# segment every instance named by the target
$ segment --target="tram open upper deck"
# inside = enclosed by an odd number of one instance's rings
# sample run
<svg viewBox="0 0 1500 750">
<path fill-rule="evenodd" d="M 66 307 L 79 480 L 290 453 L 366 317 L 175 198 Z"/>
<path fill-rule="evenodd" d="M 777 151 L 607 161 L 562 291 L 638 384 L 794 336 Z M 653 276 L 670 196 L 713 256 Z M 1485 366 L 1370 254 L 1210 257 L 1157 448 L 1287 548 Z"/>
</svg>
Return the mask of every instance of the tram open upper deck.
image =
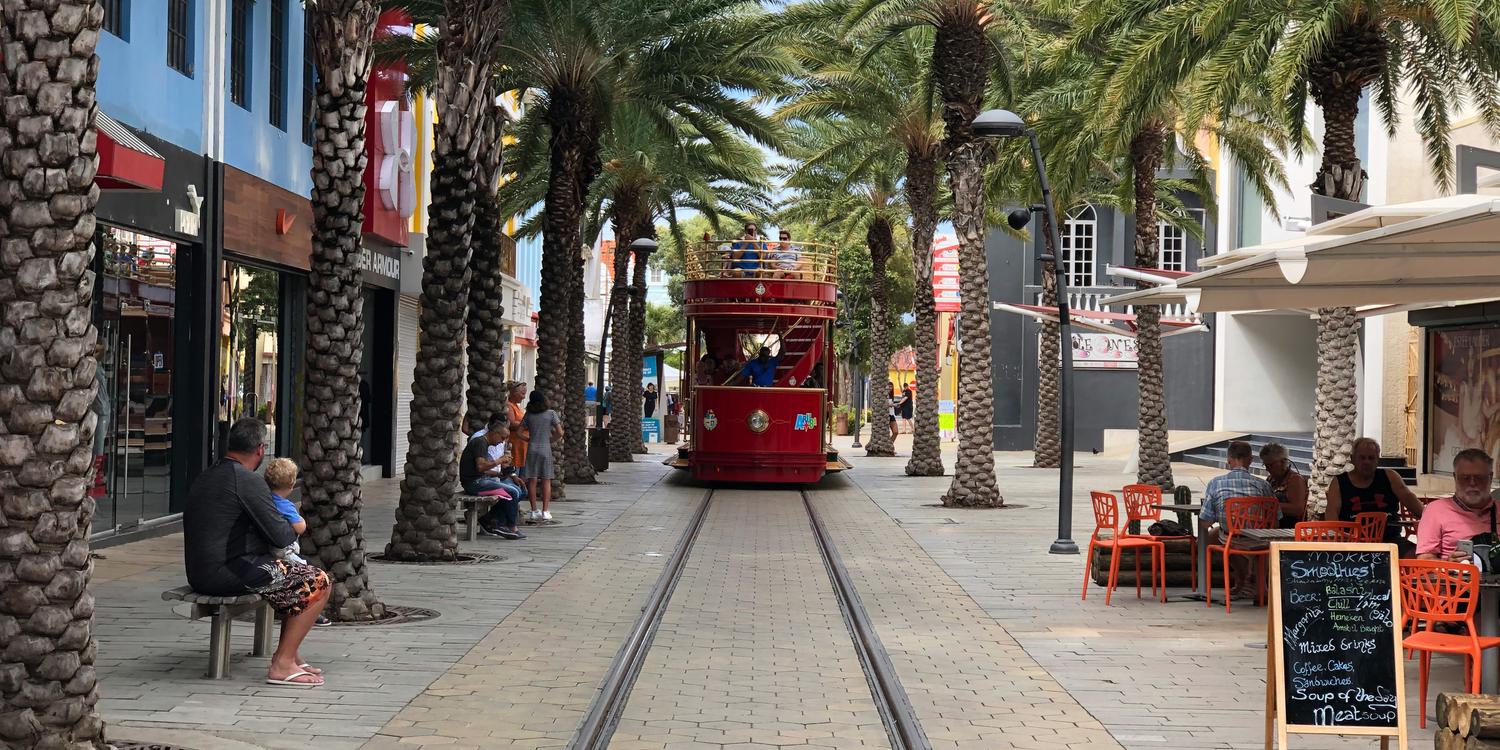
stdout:
<svg viewBox="0 0 1500 750">
<path fill-rule="evenodd" d="M 804 483 L 817 482 L 825 473 L 849 468 L 832 446 L 831 411 L 835 394 L 828 375 L 835 372 L 832 346 L 833 324 L 837 314 L 837 255 L 835 247 L 816 243 L 740 239 L 701 241 L 686 249 L 684 305 L 688 328 L 685 418 L 686 442 L 667 463 L 690 471 L 696 479 L 733 482 Z M 771 351 L 768 360 L 752 364 L 763 347 Z"/>
</svg>

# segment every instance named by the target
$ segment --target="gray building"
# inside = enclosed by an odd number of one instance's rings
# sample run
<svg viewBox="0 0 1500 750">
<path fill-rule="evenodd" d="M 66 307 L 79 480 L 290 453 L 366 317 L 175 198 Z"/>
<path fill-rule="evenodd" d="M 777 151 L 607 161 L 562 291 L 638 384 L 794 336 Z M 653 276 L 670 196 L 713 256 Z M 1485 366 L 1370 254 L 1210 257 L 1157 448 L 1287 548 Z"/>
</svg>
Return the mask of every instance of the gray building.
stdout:
<svg viewBox="0 0 1500 750">
<path fill-rule="evenodd" d="M 1131 344 L 1120 337 L 1084 335 L 1090 332 L 1075 328 L 1076 449 L 1102 450 L 1105 429 L 1134 429 L 1137 421 L 1137 377 Z M 1109 275 L 1108 266 L 1133 266 L 1134 217 L 1105 206 L 1085 205 L 1068 210 L 1062 229 L 1070 301 L 1076 311 L 1129 312 L 1100 307 L 1100 299 L 1134 289 L 1133 282 Z M 1034 444 L 1037 408 L 1037 355 L 1041 322 L 1006 311 L 991 310 L 994 399 L 994 437 L 997 450 L 1029 450 Z M 1178 334 L 1163 341 L 1170 430 L 1208 430 L 1213 428 L 1214 338 L 1211 332 Z M 992 303 L 1038 304 L 1041 296 L 1039 265 L 1035 260 L 1042 240 L 1026 241 L 997 228 L 992 229 L 986 241 Z M 1177 227 L 1162 223 L 1160 243 L 1162 268 L 1196 272 L 1198 259 L 1215 251 Z M 1191 209 L 1190 219 L 1203 223 L 1210 244 L 1214 235 L 1213 223 L 1194 196 L 1183 196 Z M 1185 314 L 1182 310 L 1164 310 L 1164 315 Z M 1111 350 L 1107 358 L 1094 348 Z"/>
</svg>

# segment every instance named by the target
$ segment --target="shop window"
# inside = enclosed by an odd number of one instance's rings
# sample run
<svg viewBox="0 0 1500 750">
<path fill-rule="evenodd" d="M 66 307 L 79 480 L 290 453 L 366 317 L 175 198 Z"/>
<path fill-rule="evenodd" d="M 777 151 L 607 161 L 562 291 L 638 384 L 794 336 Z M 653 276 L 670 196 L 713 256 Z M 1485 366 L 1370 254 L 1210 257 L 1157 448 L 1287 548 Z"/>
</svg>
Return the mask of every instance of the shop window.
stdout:
<svg viewBox="0 0 1500 750">
<path fill-rule="evenodd" d="M 285 104 L 286 72 L 286 43 L 288 16 L 288 0 L 271 0 L 269 80 L 269 120 L 271 125 L 282 130 L 286 130 L 286 108 Z"/>
<path fill-rule="evenodd" d="M 177 368 L 176 267 L 179 247 L 171 241 L 112 227 L 102 227 L 98 236 L 98 283 L 94 307 L 99 336 L 96 350 L 99 390 L 92 407 L 97 419 L 93 448 L 96 475 L 90 494 L 98 503 L 91 530 L 95 533 L 129 528 L 170 514 L 174 449 L 174 378 Z"/>
<path fill-rule="evenodd" d="M 1159 221 L 1158 232 L 1159 260 L 1159 269 L 1171 271 L 1186 271 L 1187 243 L 1186 232 L 1180 227 L 1165 221 Z"/>
<path fill-rule="evenodd" d="M 220 287 L 224 300 L 223 325 L 220 335 L 219 421 L 222 435 L 227 434 L 227 426 L 239 418 L 253 417 L 262 420 L 268 427 L 268 453 L 275 453 L 278 445 L 277 431 L 282 415 L 278 410 L 282 355 L 280 274 L 273 270 L 226 261 Z"/>
<path fill-rule="evenodd" d="M 248 65 L 251 30 L 253 0 L 231 0 L 231 15 L 229 69 L 229 93 L 231 101 L 242 108 L 249 109 L 249 92 L 250 86 Z"/>
<path fill-rule="evenodd" d="M 102 5 L 104 12 L 102 29 L 122 39 L 128 39 L 127 33 L 128 13 L 129 0 L 103 0 Z"/>
<path fill-rule="evenodd" d="M 192 0 L 167 0 L 167 57 L 169 67 L 189 77 L 193 76 L 192 11 Z"/>
<path fill-rule="evenodd" d="M 1094 272 L 1097 230 L 1097 213 L 1091 205 L 1083 205 L 1069 212 L 1063 224 L 1061 235 L 1065 260 L 1065 272 L 1068 286 L 1075 288 L 1090 287 L 1094 285 Z"/>
<path fill-rule="evenodd" d="M 305 23 L 303 47 L 302 106 L 302 139 L 305 144 L 311 145 L 314 139 L 315 127 L 315 92 L 317 76 L 315 61 L 313 54 L 314 48 L 313 23 Z"/>
</svg>

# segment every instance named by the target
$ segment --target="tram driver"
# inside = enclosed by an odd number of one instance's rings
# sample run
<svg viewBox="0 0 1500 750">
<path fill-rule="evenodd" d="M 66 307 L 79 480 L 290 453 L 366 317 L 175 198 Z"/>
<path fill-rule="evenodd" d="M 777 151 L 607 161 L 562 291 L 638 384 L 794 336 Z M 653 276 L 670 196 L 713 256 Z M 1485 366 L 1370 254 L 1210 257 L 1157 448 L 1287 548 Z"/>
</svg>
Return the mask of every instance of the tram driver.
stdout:
<svg viewBox="0 0 1500 750">
<path fill-rule="evenodd" d="M 772 357 L 770 348 L 762 345 L 756 358 L 746 362 L 740 373 L 746 380 L 749 385 L 755 387 L 772 387 L 775 383 L 777 370 L 780 360 L 780 355 Z"/>
</svg>

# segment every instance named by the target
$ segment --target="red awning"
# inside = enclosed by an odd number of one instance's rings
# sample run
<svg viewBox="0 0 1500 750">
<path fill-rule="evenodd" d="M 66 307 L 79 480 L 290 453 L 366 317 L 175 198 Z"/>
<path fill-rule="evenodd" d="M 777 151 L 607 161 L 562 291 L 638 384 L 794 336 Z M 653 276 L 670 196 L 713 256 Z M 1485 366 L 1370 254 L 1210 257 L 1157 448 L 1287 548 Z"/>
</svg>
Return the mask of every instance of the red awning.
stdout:
<svg viewBox="0 0 1500 750">
<path fill-rule="evenodd" d="M 158 191 L 162 190 L 165 162 L 164 157 L 149 146 L 125 127 L 102 112 L 96 114 L 97 146 L 99 161 L 95 182 L 102 189 L 141 189 Z"/>
</svg>

